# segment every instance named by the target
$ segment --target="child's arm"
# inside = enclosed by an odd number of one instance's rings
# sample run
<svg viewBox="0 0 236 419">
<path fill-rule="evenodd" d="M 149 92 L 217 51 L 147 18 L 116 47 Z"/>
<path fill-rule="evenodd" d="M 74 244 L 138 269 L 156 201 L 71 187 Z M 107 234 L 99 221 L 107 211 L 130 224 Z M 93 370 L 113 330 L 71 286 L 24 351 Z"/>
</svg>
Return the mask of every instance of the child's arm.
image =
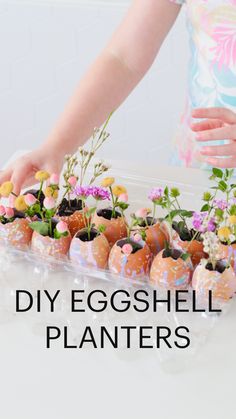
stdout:
<svg viewBox="0 0 236 419">
<path fill-rule="evenodd" d="M 180 7 L 167 0 L 135 0 L 125 18 L 106 47 L 85 75 L 54 129 L 40 148 L 18 160 L 0 175 L 0 184 L 6 180 L 11 179 L 15 185 L 15 192 L 19 193 L 21 187 L 26 185 L 24 180 L 28 179 L 32 184 L 35 171 L 39 169 L 45 169 L 51 172 L 60 172 L 64 155 L 73 152 L 89 138 L 94 128 L 101 125 L 111 111 L 116 109 L 132 91 L 148 70 L 153 62 L 169 30 L 177 17 Z"/>
</svg>

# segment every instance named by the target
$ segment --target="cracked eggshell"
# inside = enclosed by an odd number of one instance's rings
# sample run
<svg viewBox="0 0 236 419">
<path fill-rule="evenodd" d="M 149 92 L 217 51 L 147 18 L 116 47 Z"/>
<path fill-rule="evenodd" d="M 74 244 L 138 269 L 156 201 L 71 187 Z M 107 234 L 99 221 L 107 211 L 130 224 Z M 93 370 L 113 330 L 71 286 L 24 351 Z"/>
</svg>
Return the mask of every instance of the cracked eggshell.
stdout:
<svg viewBox="0 0 236 419">
<path fill-rule="evenodd" d="M 119 240 L 126 237 L 127 235 L 127 228 L 126 224 L 125 219 L 121 216 L 117 218 L 113 218 L 110 220 L 95 213 L 93 219 L 93 223 L 98 230 L 99 225 L 103 225 L 107 228 L 106 229 L 103 234 L 104 234 L 108 241 L 111 248 L 118 240 Z"/>
<path fill-rule="evenodd" d="M 163 257 L 163 250 L 154 258 L 151 268 L 150 275 L 150 282 L 155 286 L 159 286 L 163 288 L 170 289 L 186 289 L 189 285 L 191 280 L 192 272 L 192 264 L 190 258 L 186 261 L 180 258 L 176 260 L 171 257 Z"/>
<path fill-rule="evenodd" d="M 18 248 L 24 248 L 30 244 L 32 236 L 33 233 L 31 228 L 29 226 L 29 222 L 27 219 L 23 218 L 17 218 L 12 222 L 11 222 L 4 224 L 0 223 L 0 241 L 5 241 L 9 243 L 11 245 Z"/>
<path fill-rule="evenodd" d="M 60 239 L 55 239 L 48 236 L 43 236 L 38 233 L 39 232 L 34 231 L 32 237 L 31 248 L 34 252 L 39 254 L 43 256 L 52 256 L 56 257 L 60 256 L 64 256 L 68 253 L 71 241 L 71 235 L 61 237 Z"/>
<path fill-rule="evenodd" d="M 81 266 L 87 267 L 89 266 L 100 269 L 104 269 L 107 267 L 108 259 L 110 251 L 110 247 L 108 242 L 104 234 L 100 234 L 100 235 L 96 237 L 90 241 L 82 241 L 77 234 L 72 240 L 69 252 L 69 257 L 71 261 Z"/>
</svg>

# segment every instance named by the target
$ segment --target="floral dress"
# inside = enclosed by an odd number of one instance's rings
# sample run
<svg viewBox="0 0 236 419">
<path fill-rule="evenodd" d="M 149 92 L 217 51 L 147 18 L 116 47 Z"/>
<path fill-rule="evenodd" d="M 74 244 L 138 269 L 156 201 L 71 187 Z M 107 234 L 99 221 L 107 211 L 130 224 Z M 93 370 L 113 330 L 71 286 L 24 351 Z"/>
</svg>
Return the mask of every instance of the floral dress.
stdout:
<svg viewBox="0 0 236 419">
<path fill-rule="evenodd" d="M 201 107 L 224 107 L 236 111 L 236 0 L 169 0 L 178 4 L 185 4 L 187 16 L 187 22 L 190 38 L 190 42 L 191 58 L 189 68 L 189 86 L 185 110 L 182 116 L 180 126 L 177 134 L 175 151 L 172 159 L 172 163 L 189 167 L 204 167 L 199 153 L 198 148 L 194 135 L 190 128 L 191 120 L 191 109 Z"/>
</svg>

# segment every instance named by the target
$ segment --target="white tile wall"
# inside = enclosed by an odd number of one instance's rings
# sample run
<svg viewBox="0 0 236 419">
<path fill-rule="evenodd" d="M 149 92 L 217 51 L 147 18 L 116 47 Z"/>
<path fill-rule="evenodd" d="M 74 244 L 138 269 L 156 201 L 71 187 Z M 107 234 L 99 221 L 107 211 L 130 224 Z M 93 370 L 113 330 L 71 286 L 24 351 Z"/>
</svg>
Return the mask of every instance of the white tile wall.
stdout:
<svg viewBox="0 0 236 419">
<path fill-rule="evenodd" d="M 33 148 L 38 145 L 48 133 L 82 74 L 101 49 L 127 9 L 129 1 L 95 0 L 91 1 L 73 0 L 21 0 L 9 1 L 0 0 L 0 48 L 1 54 L 0 77 L 0 132 L 1 142 L 0 165 L 16 150 Z M 103 148 L 103 157 L 122 159 L 124 155 L 124 143 L 129 157 L 132 153 L 134 159 L 139 160 L 143 159 L 143 151 L 146 146 L 145 157 L 152 162 L 165 162 L 168 157 L 170 143 L 184 102 L 187 59 L 187 43 L 184 18 L 182 14 L 151 70 L 136 90 L 114 116 L 110 129 L 113 139 Z"/>
</svg>

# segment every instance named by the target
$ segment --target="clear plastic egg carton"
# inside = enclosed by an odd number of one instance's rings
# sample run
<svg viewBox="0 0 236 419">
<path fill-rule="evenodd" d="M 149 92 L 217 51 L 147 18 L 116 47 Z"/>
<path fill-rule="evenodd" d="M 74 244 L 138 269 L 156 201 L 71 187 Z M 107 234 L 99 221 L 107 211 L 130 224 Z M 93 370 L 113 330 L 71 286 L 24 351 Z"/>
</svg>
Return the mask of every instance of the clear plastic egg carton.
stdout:
<svg viewBox="0 0 236 419">
<path fill-rule="evenodd" d="M 147 277 L 140 280 L 127 279 L 113 274 L 108 271 L 75 266 L 67 259 L 44 258 L 32 253 L 30 249 L 20 250 L 11 247 L 6 243 L 2 242 L 0 246 L 0 325 L 12 322 L 23 322 L 30 327 L 33 334 L 45 337 L 45 329 L 47 325 L 52 324 L 62 328 L 67 326 L 71 341 L 76 345 L 80 340 L 86 326 L 91 326 L 98 335 L 101 325 L 105 326 L 112 334 L 116 326 L 121 328 L 125 325 L 135 326 L 138 331 L 131 336 L 131 349 L 127 349 L 126 337 L 120 336 L 119 347 L 115 349 L 117 356 L 129 360 L 132 352 L 132 357 L 156 356 L 166 370 L 172 372 L 182 369 L 188 365 L 199 348 L 205 341 L 210 331 L 218 321 L 219 314 L 199 313 L 191 313 L 192 301 L 190 295 L 186 307 L 189 307 L 189 312 L 177 313 L 173 310 L 168 313 L 166 303 L 158 302 L 156 311 L 153 311 L 153 289 L 150 285 Z M 167 185 L 179 187 L 183 195 L 183 204 L 187 209 L 200 208 L 201 187 L 197 190 L 190 185 L 149 178 L 145 179 L 137 176 L 124 176 L 119 171 L 113 172 L 116 181 L 125 185 L 128 189 L 131 205 L 128 211 L 130 214 L 136 207 L 143 207 L 148 205 L 147 195 L 151 187 Z M 16 290 L 28 290 L 36 300 L 39 293 L 46 290 L 53 296 L 57 290 L 60 290 L 60 296 L 54 313 L 50 313 L 47 301 L 42 301 L 40 314 L 33 308 L 29 312 L 16 314 Z M 168 326 L 172 332 L 182 324 L 189 329 L 191 344 L 186 350 L 177 349 L 173 344 L 171 351 L 166 345 L 156 348 L 156 327 L 161 325 Z M 95 290 L 100 290 L 106 294 L 96 300 L 95 304 L 99 304 L 99 300 L 104 299 L 108 302 L 106 309 L 102 312 L 95 312 L 88 309 L 86 303 L 88 296 Z M 153 349 L 145 351 L 139 348 L 139 337 L 138 330 L 142 326 L 152 327 L 153 333 L 150 340 L 153 344 Z M 84 302 L 85 312 L 81 313 L 72 313 L 71 308 L 71 290 L 80 290 Z M 125 294 L 120 294 L 117 300 L 118 307 L 122 307 L 123 301 L 127 298 L 130 302 L 130 309 L 123 313 L 118 313 L 110 306 L 111 296 L 118 290 L 123 290 Z M 150 309 L 144 312 L 138 312 L 133 308 L 136 302 L 134 293 L 138 290 L 142 290 L 149 305 Z M 230 307 L 231 302 L 221 306 L 223 315 Z M 157 290 L 159 299 L 166 297 L 165 291 Z M 175 336 L 171 336 L 170 342 L 174 342 Z M 171 305 L 174 309 L 174 299 Z"/>
</svg>

